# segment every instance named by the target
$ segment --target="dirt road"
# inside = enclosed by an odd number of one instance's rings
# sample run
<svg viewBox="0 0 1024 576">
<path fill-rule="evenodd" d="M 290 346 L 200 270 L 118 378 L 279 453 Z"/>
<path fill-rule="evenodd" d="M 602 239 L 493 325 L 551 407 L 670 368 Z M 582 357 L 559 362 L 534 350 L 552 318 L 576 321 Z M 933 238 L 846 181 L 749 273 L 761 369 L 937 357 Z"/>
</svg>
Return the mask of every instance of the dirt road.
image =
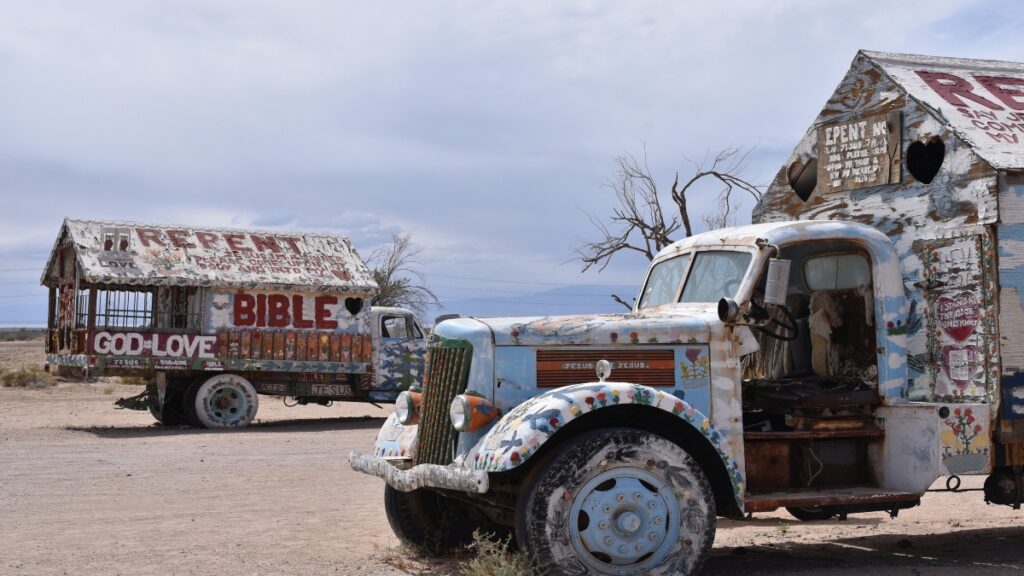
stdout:
<svg viewBox="0 0 1024 576">
<path fill-rule="evenodd" d="M 112 400 L 138 391 L 133 385 L 64 383 L 44 390 L 0 389 L 0 574 L 153 575 L 404 574 L 382 559 L 396 542 L 384 518 L 381 481 L 350 471 L 344 458 L 352 449 L 368 449 L 387 410 L 365 405 L 287 408 L 274 398 L 262 397 L 259 422 L 248 430 L 227 432 L 155 427 L 148 413 L 114 410 Z M 1024 572 L 1024 516 L 1006 507 L 985 506 L 979 493 L 929 493 L 921 507 L 902 512 L 897 520 L 880 513 L 855 516 L 844 522 L 800 523 L 783 512 L 761 515 L 749 522 L 722 521 L 707 574 L 846 574 L 913 575 L 952 574 L 991 575 Z M 964 487 L 980 487 L 982 478 L 969 478 Z M 436 574 L 449 571 L 444 565 L 433 565 Z"/>
</svg>

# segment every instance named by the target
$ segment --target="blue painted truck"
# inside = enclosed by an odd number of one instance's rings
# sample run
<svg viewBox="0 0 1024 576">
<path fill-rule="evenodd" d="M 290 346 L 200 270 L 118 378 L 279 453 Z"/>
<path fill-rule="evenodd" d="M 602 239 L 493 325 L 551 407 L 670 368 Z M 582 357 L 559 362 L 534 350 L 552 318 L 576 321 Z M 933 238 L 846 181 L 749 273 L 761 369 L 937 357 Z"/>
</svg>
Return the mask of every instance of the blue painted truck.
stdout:
<svg viewBox="0 0 1024 576">
<path fill-rule="evenodd" d="M 352 468 L 385 479 L 385 507 L 392 527 L 401 539 L 439 552 L 465 543 L 474 529 L 515 536 L 544 572 L 555 574 L 693 574 L 699 572 L 714 539 L 716 517 L 738 517 L 784 508 L 804 520 L 913 507 L 941 476 L 984 474 L 986 501 L 1018 508 L 1024 498 L 1024 346 L 1021 297 L 1024 207 L 1024 148 L 1017 145 L 1024 68 L 1021 64 L 862 52 L 754 210 L 755 224 L 703 233 L 674 243 L 655 256 L 629 313 L 586 316 L 449 320 L 438 325 L 430 345 L 424 384 L 401 395 L 370 452 L 350 454 Z"/>
<path fill-rule="evenodd" d="M 49 368 L 60 374 L 83 377 L 110 376 L 142 377 L 148 381 L 145 393 L 117 402 L 122 407 L 149 410 L 159 422 L 210 427 L 244 427 L 257 415 L 260 394 L 287 397 L 290 402 L 328 404 L 334 401 L 392 402 L 402 390 L 420 382 L 425 351 L 425 335 L 410 310 L 369 305 L 377 289 L 369 270 L 343 235 L 232 230 L 69 219 L 64 222 L 41 280 L 51 290 L 46 348 Z"/>
</svg>

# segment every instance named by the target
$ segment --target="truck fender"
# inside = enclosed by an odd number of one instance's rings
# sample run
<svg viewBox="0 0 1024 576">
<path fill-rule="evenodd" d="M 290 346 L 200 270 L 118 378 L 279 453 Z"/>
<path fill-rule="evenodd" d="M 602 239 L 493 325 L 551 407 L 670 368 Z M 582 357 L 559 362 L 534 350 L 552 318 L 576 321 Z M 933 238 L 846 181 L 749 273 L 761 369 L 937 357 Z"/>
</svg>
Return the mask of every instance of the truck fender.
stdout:
<svg viewBox="0 0 1024 576">
<path fill-rule="evenodd" d="M 608 381 L 573 385 L 552 390 L 527 400 L 502 417 L 466 455 L 464 461 L 479 470 L 490 472 L 505 472 L 520 466 L 532 456 L 562 428 L 570 422 L 587 414 L 613 406 L 634 404 L 649 406 L 674 415 L 683 423 L 699 432 L 718 453 L 730 478 L 737 503 L 741 502 L 745 487 L 744 473 L 735 460 L 733 449 L 727 438 L 716 429 L 705 415 L 680 398 L 644 385 Z"/>
</svg>

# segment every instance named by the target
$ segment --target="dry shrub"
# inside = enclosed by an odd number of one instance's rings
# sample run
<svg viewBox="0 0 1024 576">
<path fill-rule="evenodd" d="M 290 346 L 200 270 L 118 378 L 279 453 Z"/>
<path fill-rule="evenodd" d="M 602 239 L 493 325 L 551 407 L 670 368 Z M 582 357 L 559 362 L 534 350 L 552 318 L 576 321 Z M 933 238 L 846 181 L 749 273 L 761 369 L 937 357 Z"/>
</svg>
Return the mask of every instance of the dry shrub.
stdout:
<svg viewBox="0 0 1024 576">
<path fill-rule="evenodd" d="M 503 540 L 495 540 L 489 535 L 474 531 L 474 541 L 467 546 L 474 555 L 472 558 L 459 564 L 459 568 L 463 576 L 530 576 L 534 574 L 533 565 L 525 552 L 510 550 L 510 538 Z"/>
<path fill-rule="evenodd" d="M 20 387 L 37 389 L 40 388 L 45 388 L 56 385 L 55 379 L 50 375 L 37 366 L 31 366 L 3 372 L 0 376 L 0 383 L 4 387 Z"/>
</svg>

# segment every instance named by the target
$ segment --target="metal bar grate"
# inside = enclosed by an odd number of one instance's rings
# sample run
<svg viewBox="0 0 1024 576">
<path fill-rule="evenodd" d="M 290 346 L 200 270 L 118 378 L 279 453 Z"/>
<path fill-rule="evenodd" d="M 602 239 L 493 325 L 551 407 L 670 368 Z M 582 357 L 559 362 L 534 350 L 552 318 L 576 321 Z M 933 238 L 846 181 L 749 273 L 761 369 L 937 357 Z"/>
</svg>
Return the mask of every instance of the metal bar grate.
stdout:
<svg viewBox="0 0 1024 576">
<path fill-rule="evenodd" d="M 451 426 L 448 414 L 450 405 L 455 396 L 465 391 L 467 384 L 472 355 L 472 346 L 466 341 L 444 339 L 436 337 L 428 353 L 426 377 L 424 383 L 423 404 L 419 422 L 415 464 L 425 463 L 447 465 L 453 461 L 458 432 Z"/>
</svg>

